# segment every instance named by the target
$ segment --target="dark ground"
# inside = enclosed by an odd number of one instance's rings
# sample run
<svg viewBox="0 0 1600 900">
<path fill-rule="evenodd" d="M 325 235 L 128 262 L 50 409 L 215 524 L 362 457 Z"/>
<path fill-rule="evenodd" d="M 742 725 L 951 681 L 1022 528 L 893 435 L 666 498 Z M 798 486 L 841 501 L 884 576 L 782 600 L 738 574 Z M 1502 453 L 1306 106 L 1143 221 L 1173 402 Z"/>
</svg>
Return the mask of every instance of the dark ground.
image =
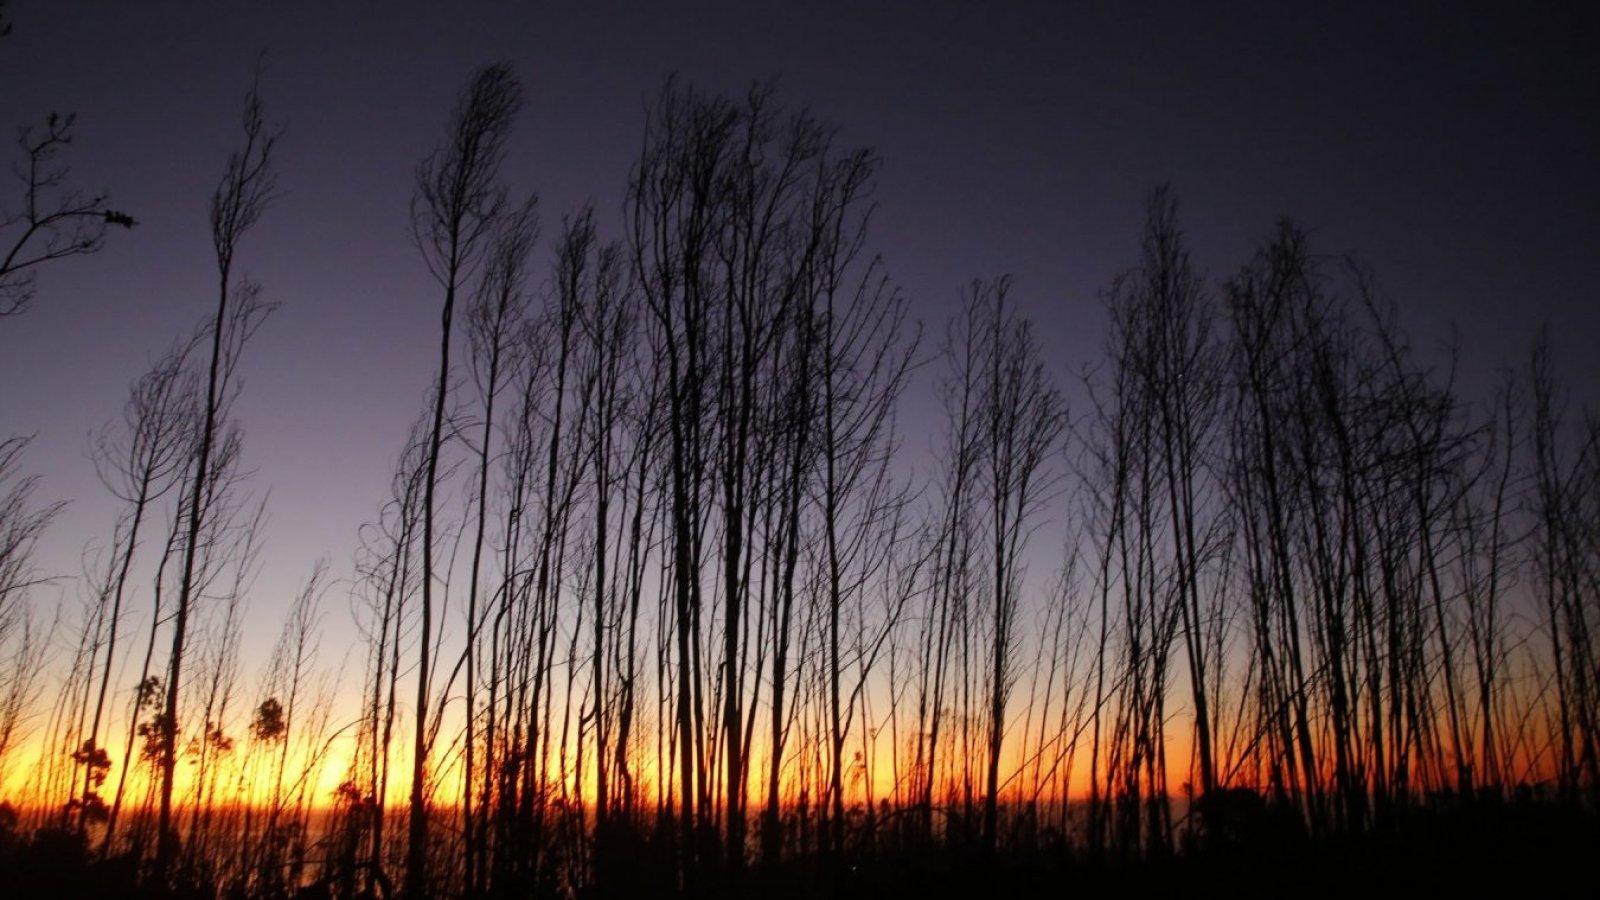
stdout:
<svg viewBox="0 0 1600 900">
<path fill-rule="evenodd" d="M 1429 897 L 1447 891 L 1511 890 L 1517 895 L 1556 889 L 1569 896 L 1592 896 L 1600 853 L 1600 815 L 1542 802 L 1483 805 L 1442 812 L 1410 812 L 1385 834 L 1308 837 L 1292 829 L 1274 828 L 1192 844 L 1190 849 L 1159 859 L 1098 859 L 1065 844 L 1004 850 L 991 857 L 974 847 L 883 851 L 870 856 L 793 863 L 768 871 L 753 863 L 738 883 L 703 884 L 699 896 L 805 900 L 821 898 L 1053 897 L 1103 892 L 1144 897 L 1179 891 L 1202 896 L 1339 895 L 1364 900 L 1367 892 L 1422 891 Z M 221 898 L 229 895 L 212 890 L 157 893 L 137 889 L 138 867 L 130 859 L 91 860 L 76 836 L 48 829 L 28 836 L 0 821 L 0 898 L 66 900 L 127 897 Z M 579 896 L 651 897 L 672 895 L 647 851 L 620 864 L 610 891 Z M 290 896 L 303 900 L 330 896 L 325 892 L 302 891 Z"/>
</svg>

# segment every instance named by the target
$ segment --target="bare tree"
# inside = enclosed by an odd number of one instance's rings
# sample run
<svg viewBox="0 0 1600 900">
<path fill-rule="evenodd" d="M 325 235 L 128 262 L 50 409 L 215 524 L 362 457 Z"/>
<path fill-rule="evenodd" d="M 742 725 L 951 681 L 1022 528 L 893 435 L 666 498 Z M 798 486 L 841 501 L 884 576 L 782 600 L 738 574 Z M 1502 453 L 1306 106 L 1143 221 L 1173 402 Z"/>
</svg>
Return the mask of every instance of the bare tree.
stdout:
<svg viewBox="0 0 1600 900">
<path fill-rule="evenodd" d="M 24 715 L 32 703 L 45 641 L 36 629 L 27 602 L 27 591 L 41 582 L 32 565 L 32 553 L 38 539 L 64 504 L 58 502 L 35 508 L 33 497 L 38 479 L 17 475 L 19 459 L 30 438 L 11 438 L 0 442 L 0 651 L 9 651 L 11 659 L 6 672 L 6 688 L 0 691 L 0 766 L 4 765 L 6 754 L 19 742 Z"/>
<path fill-rule="evenodd" d="M 4 641 L 20 622 L 25 592 L 40 582 L 32 566 L 32 552 L 39 537 L 64 504 L 58 502 L 34 509 L 32 496 L 37 486 L 37 477 L 19 477 L 17 471 L 21 455 L 32 438 L 9 438 L 0 443 L 0 485 L 5 488 L 0 497 L 0 642 Z"/>
<path fill-rule="evenodd" d="M 136 224 L 132 216 L 109 207 L 110 196 L 104 192 L 86 194 L 69 187 L 70 168 L 59 158 L 73 139 L 74 116 L 51 113 L 41 125 L 21 128 L 16 139 L 23 159 L 11 168 L 20 185 L 20 197 L 0 209 L 0 318 L 24 312 L 35 293 L 38 267 L 61 259 L 94 253 L 101 249 L 109 225 L 130 228 Z"/>
<path fill-rule="evenodd" d="M 85 697 L 87 725 L 79 724 L 72 748 L 83 770 L 76 800 L 80 828 L 107 812 L 97 790 L 109 770 L 110 760 L 101 744 L 101 727 L 117 657 L 116 652 L 133 566 L 151 508 L 180 483 L 193 448 L 199 408 L 198 379 L 189 362 L 203 334 L 197 332 L 191 339 L 179 343 L 133 385 L 124 412 L 124 432 L 107 427 L 96 440 L 92 452 L 101 481 L 125 506 L 114 528 L 105 578 L 97 591 L 89 630 L 92 646 L 85 672 L 92 673 L 97 663 L 100 671 L 92 703 Z"/>
<path fill-rule="evenodd" d="M 586 492 L 592 523 L 590 584 L 592 614 L 589 655 L 590 732 L 593 736 L 594 794 L 593 859 L 592 874 L 597 884 L 608 880 L 617 866 L 627 865 L 613 854 L 613 835 L 624 826 L 630 808 L 625 719 L 635 654 L 630 645 L 639 590 L 631 584 L 639 567 L 624 554 L 637 555 L 641 549 L 625 538 L 614 539 L 632 502 L 635 519 L 644 512 L 643 498 L 620 491 L 629 474 L 625 448 L 630 435 L 627 418 L 638 399 L 635 347 L 640 315 L 626 255 L 619 244 L 599 245 L 592 209 L 585 208 L 567 222 L 556 261 L 558 293 L 571 297 L 579 328 L 576 368 L 579 441 L 584 457 Z M 586 741 L 579 740 L 578 758 L 581 771 Z M 625 787 L 620 798 L 613 784 Z"/>
<path fill-rule="evenodd" d="M 176 765 L 179 703 L 189 619 L 199 595 L 200 539 L 210 514 L 219 504 L 219 459 L 233 455 L 217 452 L 224 443 L 224 426 L 236 383 L 233 377 L 240 351 L 270 308 L 260 301 L 258 285 L 248 280 L 234 283 L 235 256 L 243 237 L 258 221 L 273 197 L 276 182 L 271 159 L 281 132 L 267 127 L 261 98 L 253 87 L 245 99 L 242 146 L 230 157 L 222 179 L 212 196 L 210 218 L 219 285 L 216 313 L 211 323 L 209 366 L 192 473 L 189 479 L 179 590 L 173 614 L 172 640 L 166 678 L 161 742 L 159 840 L 155 869 L 157 884 L 166 882 L 180 840 L 172 821 L 172 796 Z"/>
<path fill-rule="evenodd" d="M 739 116 L 726 101 L 711 101 L 668 85 L 647 120 L 645 150 L 629 183 L 630 250 L 651 318 L 650 340 L 660 368 L 669 437 L 665 449 L 669 474 L 669 527 L 672 615 L 675 644 L 674 714 L 677 790 L 676 801 L 683 877 L 691 887 L 695 884 L 703 825 L 710 813 L 703 761 L 704 691 L 699 648 L 703 602 L 701 579 L 702 533 L 710 512 L 706 484 L 712 422 L 709 373 L 714 371 L 713 321 L 716 221 L 714 205 L 722 179 L 721 167 Z"/>
<path fill-rule="evenodd" d="M 1542 598 L 1556 700 L 1556 773 L 1561 800 L 1575 805 L 1586 783 L 1591 804 L 1600 797 L 1600 679 L 1594 636 L 1597 627 L 1593 588 L 1597 581 L 1599 547 L 1592 536 L 1593 511 L 1600 484 L 1600 426 L 1592 420 L 1573 432 L 1563 418 L 1562 399 L 1557 390 L 1548 343 L 1541 343 L 1534 352 L 1532 366 L 1535 517 L 1533 569 Z"/>
<path fill-rule="evenodd" d="M 363 529 L 363 545 L 356 564 L 367 617 L 360 620 L 369 648 L 361 721 L 360 746 L 349 794 L 370 812 L 369 842 L 363 855 L 369 882 L 383 876 L 388 864 L 385 857 L 386 819 L 400 687 L 403 632 L 418 589 L 417 542 L 426 451 L 427 421 L 425 417 L 412 428 L 393 479 L 393 495 L 377 523 Z"/>
<path fill-rule="evenodd" d="M 846 744 L 866 696 L 872 674 L 906 609 L 920 564 L 902 545 L 908 534 L 903 517 L 912 492 L 893 470 L 897 440 L 895 416 L 921 336 L 906 325 L 906 302 L 879 269 L 877 258 L 863 259 L 870 208 L 866 204 L 878 158 L 866 151 L 854 151 L 825 162 L 809 200 L 808 239 L 815 255 L 805 261 L 813 273 L 815 298 L 800 315 L 800 327 L 814 329 L 812 375 L 802 380 L 801 389 L 815 393 L 813 422 L 802 420 L 793 427 L 815 430 L 816 457 L 813 492 L 822 546 L 820 578 L 825 631 L 830 817 L 825 818 L 824 846 L 836 855 L 843 850 L 846 830 Z M 786 440 L 800 440 L 794 431 L 779 431 Z"/>
<path fill-rule="evenodd" d="M 536 204 L 531 198 L 519 211 L 503 218 L 467 319 L 473 362 L 472 372 L 482 409 L 482 423 L 477 450 L 476 518 L 468 586 L 467 633 L 464 662 L 466 675 L 465 758 L 462 798 L 465 860 L 469 892 L 482 877 L 481 843 L 487 810 L 480 809 L 476 819 L 473 810 L 474 793 L 477 789 L 477 651 L 486 612 L 480 612 L 479 597 L 489 511 L 489 482 L 494 454 L 496 402 L 505 388 L 515 352 L 510 344 L 523 335 L 523 325 L 527 316 L 526 269 L 537 232 Z"/>
<path fill-rule="evenodd" d="M 828 697 L 824 826 L 842 835 L 846 736 L 860 696 L 847 679 L 849 669 L 874 657 L 882 642 L 868 637 L 862 657 L 847 656 L 852 623 L 900 501 L 892 480 L 881 476 L 893 443 L 890 422 L 914 342 L 901 342 L 902 305 L 863 249 L 875 155 L 834 149 L 834 129 L 804 112 L 787 116 L 776 105 L 772 88 L 759 85 L 736 101 L 667 86 L 650 111 L 645 148 L 631 180 L 629 199 L 630 252 L 644 302 L 663 404 L 670 603 L 672 710 L 670 769 L 677 783 L 667 802 L 677 815 L 681 874 L 691 888 L 723 864 L 736 880 L 747 856 L 747 812 L 759 705 L 771 709 L 761 854 L 771 862 L 782 847 L 778 808 L 793 701 L 792 649 L 806 516 L 815 510 L 820 619 L 828 655 L 822 670 L 806 669 Z"/>
<path fill-rule="evenodd" d="M 1048 378 L 1030 325 L 1006 307 L 1008 282 L 1003 279 L 986 288 L 975 288 L 970 302 L 982 307 L 982 340 L 981 472 L 986 496 L 992 614 L 988 685 L 987 763 L 983 836 L 985 847 L 992 853 L 997 843 L 1001 753 L 1008 722 L 1008 704 L 1017 669 L 1014 659 L 1024 580 L 1023 553 L 1041 507 L 1055 488 L 1055 476 L 1048 464 L 1065 424 L 1065 410 L 1059 394 Z"/>
<path fill-rule="evenodd" d="M 508 203 L 507 190 L 498 183 L 498 172 L 513 119 L 521 104 L 521 89 L 509 68 L 492 65 L 478 72 L 460 99 L 441 145 L 419 168 L 411 210 L 414 235 L 427 267 L 444 292 L 440 316 L 440 348 L 423 482 L 422 525 L 421 615 L 405 889 L 407 896 L 418 897 L 426 893 L 428 822 L 425 791 L 428 776 L 429 728 L 435 581 L 439 574 L 435 559 L 436 497 L 450 381 L 454 315 L 457 296 L 477 270 Z"/>
</svg>

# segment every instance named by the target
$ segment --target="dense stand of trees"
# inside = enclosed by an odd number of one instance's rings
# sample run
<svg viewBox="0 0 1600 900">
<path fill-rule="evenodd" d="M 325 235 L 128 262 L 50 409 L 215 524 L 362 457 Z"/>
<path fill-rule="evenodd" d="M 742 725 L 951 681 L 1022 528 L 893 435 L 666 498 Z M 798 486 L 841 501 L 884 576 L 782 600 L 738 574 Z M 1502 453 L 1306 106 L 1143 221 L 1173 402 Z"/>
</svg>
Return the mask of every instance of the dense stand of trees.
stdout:
<svg viewBox="0 0 1600 900">
<path fill-rule="evenodd" d="M 1462 396 L 1449 366 L 1419 356 L 1364 270 L 1314 254 L 1305 233 L 1284 222 L 1231 277 L 1209 281 L 1190 262 L 1171 191 L 1153 192 L 1137 261 L 1107 290 L 1107 357 L 1066 392 L 1005 278 L 975 282 L 931 350 L 870 245 L 876 157 L 762 86 L 730 99 L 669 83 L 652 102 L 615 242 L 593 209 L 567 214 L 546 247 L 535 199 L 516 200 L 500 174 L 522 93 L 512 72 L 496 65 L 476 74 L 418 174 L 411 214 L 419 253 L 441 291 L 438 358 L 387 498 L 364 531 L 347 590 L 363 642 L 343 690 L 318 653 L 329 576 L 319 567 L 290 608 L 266 673 L 249 686 L 238 671 L 239 617 L 257 557 L 260 508 L 245 492 L 242 436 L 231 414 L 242 350 L 271 307 L 233 274 L 236 249 L 272 199 L 274 133 L 254 93 L 211 211 L 220 289 L 214 315 L 133 383 L 124 417 L 94 441 L 95 462 L 122 509 L 91 561 L 81 615 L 43 624 L 33 611 L 30 551 L 54 513 L 19 470 L 24 438 L 0 443 L 0 771 L 29 738 L 43 749 L 25 786 L 29 821 L 0 820 L 6 842 L 31 826 L 160 885 L 209 885 L 270 897 L 310 884 L 336 895 L 475 896 L 676 888 L 740 891 L 773 874 L 937 846 L 994 856 L 1045 849 L 1132 860 L 1213 846 L 1262 826 L 1313 837 L 1385 833 L 1412 812 L 1534 796 L 1575 809 L 1600 809 L 1600 539 L 1600 423 L 1565 409 L 1546 347 L 1486 401 Z M 923 372 L 938 386 L 939 424 L 898 417 Z M 0 268 L 4 312 L 33 288 Z M 335 764 L 343 781 L 330 797 L 316 783 Z"/>
</svg>

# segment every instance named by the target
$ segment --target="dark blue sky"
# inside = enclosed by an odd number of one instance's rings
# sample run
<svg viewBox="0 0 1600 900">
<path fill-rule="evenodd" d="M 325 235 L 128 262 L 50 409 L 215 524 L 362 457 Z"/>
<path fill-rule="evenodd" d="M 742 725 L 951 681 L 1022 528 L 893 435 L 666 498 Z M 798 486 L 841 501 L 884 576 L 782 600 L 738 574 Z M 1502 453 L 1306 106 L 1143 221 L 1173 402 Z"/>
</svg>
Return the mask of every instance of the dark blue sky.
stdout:
<svg viewBox="0 0 1600 900">
<path fill-rule="evenodd" d="M 1600 31 L 1593 5 L 853 2 L 141 2 L 12 0 L 13 35 L 0 41 L 0 124 L 13 129 L 54 110 L 79 114 L 73 176 L 85 187 L 104 187 L 144 224 L 112 238 L 105 252 L 42 272 L 33 311 L 0 324 L 0 434 L 38 433 L 26 466 L 43 477 L 41 495 L 74 501 L 47 539 L 41 559 L 54 572 L 75 575 L 83 545 L 108 532 L 112 514 L 85 455 L 86 435 L 119 414 L 127 386 L 175 336 L 199 323 L 214 303 L 205 202 L 237 133 L 240 101 L 263 50 L 262 89 L 270 116 L 289 125 L 279 161 L 281 197 L 242 249 L 241 264 L 282 307 L 247 353 L 241 415 L 254 488 L 273 493 L 262 590 L 282 597 L 322 554 L 344 572 L 356 531 L 386 497 L 391 467 L 432 376 L 438 298 L 411 244 L 406 217 L 414 167 L 435 142 L 460 86 L 484 62 L 511 62 L 529 90 L 506 173 L 518 188 L 540 192 L 548 236 L 564 212 L 593 199 L 604 231 L 620 235 L 622 189 L 641 138 L 643 105 L 670 72 L 704 88 L 739 92 L 753 80 L 780 76 L 782 100 L 840 124 L 844 142 L 875 146 L 883 158 L 873 242 L 935 336 L 967 280 L 1012 272 L 1017 301 L 1036 319 L 1063 377 L 1099 359 L 1104 340 L 1100 292 L 1136 258 L 1144 195 L 1159 182 L 1174 184 L 1197 263 L 1219 279 L 1238 268 L 1282 214 L 1308 225 L 1320 252 L 1355 255 L 1371 266 L 1424 349 L 1458 336 L 1466 381 L 1477 394 L 1500 364 L 1520 363 L 1540 326 L 1549 323 L 1574 397 L 1600 407 L 1600 261 Z M 937 423 L 908 415 L 906 443 L 923 447 Z"/>
</svg>

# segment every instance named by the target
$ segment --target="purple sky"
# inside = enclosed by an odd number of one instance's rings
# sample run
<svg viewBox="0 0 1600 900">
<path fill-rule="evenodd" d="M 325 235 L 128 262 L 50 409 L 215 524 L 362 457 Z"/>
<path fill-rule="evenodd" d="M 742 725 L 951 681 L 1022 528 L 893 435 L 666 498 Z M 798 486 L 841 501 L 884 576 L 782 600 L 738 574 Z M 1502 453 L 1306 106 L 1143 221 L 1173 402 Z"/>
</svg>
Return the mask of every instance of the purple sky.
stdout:
<svg viewBox="0 0 1600 900">
<path fill-rule="evenodd" d="M 0 323 L 0 435 L 38 432 L 25 466 L 42 477 L 41 497 L 72 500 L 40 550 L 46 570 L 73 576 L 84 546 L 108 533 L 113 511 L 85 455 L 88 434 L 119 415 L 129 382 L 215 303 L 205 203 L 238 132 L 239 105 L 260 53 L 268 115 L 289 125 L 278 162 L 283 195 L 241 250 L 240 264 L 282 308 L 247 351 L 240 408 L 254 490 L 271 493 L 265 562 L 254 603 L 268 623 L 319 555 L 345 575 L 357 528 L 386 499 L 392 466 L 433 374 L 438 297 L 410 242 L 407 215 L 414 166 L 435 143 L 459 89 L 478 65 L 512 63 L 529 92 L 506 172 L 517 188 L 541 193 L 547 237 L 565 212 L 592 198 L 605 233 L 620 235 L 624 179 L 640 144 L 643 103 L 672 71 L 702 88 L 739 92 L 754 79 L 781 76 L 781 100 L 841 124 L 845 143 L 875 146 L 884 158 L 873 242 L 935 337 L 967 280 L 1012 272 L 1017 301 L 1036 319 L 1063 377 L 1099 359 L 1104 337 L 1099 293 L 1136 258 L 1144 195 L 1163 180 L 1176 186 L 1196 262 L 1217 278 L 1236 270 L 1282 214 L 1308 225 L 1321 252 L 1354 254 L 1372 267 L 1423 348 L 1459 335 L 1469 385 L 1486 386 L 1495 366 L 1521 362 L 1540 325 L 1550 324 L 1574 398 L 1600 408 L 1600 270 L 1600 28 L 1591 4 L 1553 4 L 1536 12 L 1465 4 L 1229 4 L 1227 16 L 1204 13 L 1209 4 L 898 2 L 185 2 L 14 0 L 5 9 L 16 30 L 0 43 L 0 123 L 11 129 L 60 110 L 80 117 L 71 159 L 79 185 L 107 188 L 143 225 L 112 235 L 105 252 L 43 271 L 32 312 Z M 923 446 L 938 424 L 914 415 L 905 421 L 907 445 Z M 920 385 L 907 410 L 932 408 Z"/>
</svg>

